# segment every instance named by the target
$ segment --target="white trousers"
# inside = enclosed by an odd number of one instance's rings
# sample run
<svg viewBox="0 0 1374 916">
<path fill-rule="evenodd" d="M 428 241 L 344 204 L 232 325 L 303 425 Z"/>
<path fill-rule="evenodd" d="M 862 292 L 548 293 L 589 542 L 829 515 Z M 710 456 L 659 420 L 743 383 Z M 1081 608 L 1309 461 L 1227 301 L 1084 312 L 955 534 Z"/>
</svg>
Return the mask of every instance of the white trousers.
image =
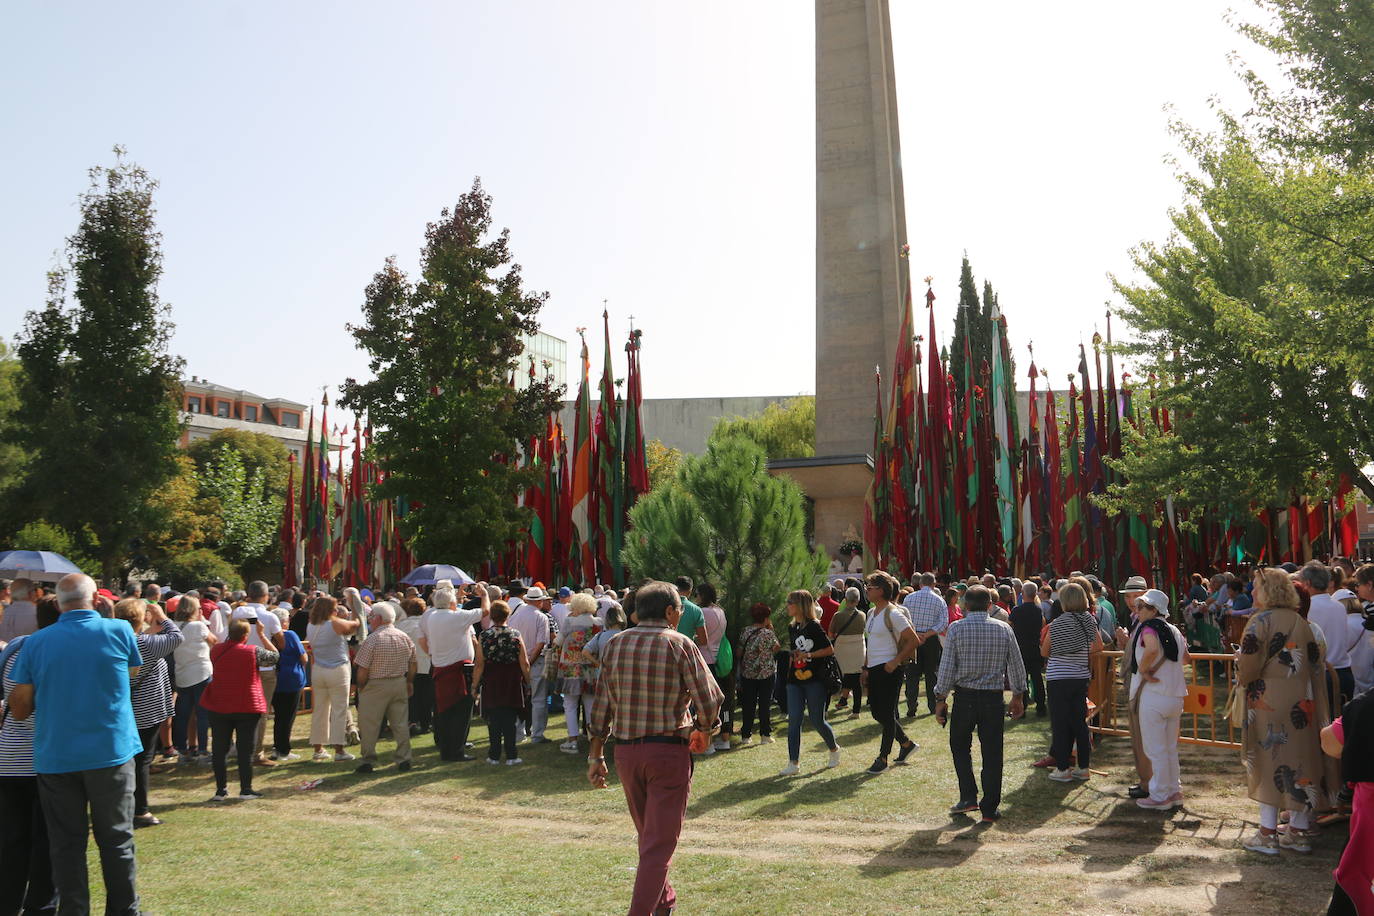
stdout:
<svg viewBox="0 0 1374 916">
<path fill-rule="evenodd" d="M 565 717 L 569 739 L 579 738 L 580 726 L 578 712 L 578 706 L 579 700 L 585 710 L 589 722 L 595 697 L 590 693 L 585 693 L 578 695 L 565 695 L 564 702 Z"/>
<path fill-rule="evenodd" d="M 350 687 L 350 668 L 348 664 L 330 668 L 313 665 L 311 676 L 312 699 L 311 744 L 344 746 L 346 740 Z"/>
<path fill-rule="evenodd" d="M 1140 732 L 1143 749 L 1151 764 L 1152 774 L 1148 787 L 1151 800 L 1162 802 L 1181 792 L 1178 741 L 1184 698 L 1168 696 L 1144 689 L 1142 685 L 1139 701 Z"/>
</svg>

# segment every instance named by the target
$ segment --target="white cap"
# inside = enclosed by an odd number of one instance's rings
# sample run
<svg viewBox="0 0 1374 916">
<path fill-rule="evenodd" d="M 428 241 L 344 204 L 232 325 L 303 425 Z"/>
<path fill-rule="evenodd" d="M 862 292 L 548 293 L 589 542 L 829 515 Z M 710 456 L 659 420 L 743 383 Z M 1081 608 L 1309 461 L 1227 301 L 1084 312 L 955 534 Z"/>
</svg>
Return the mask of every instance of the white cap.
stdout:
<svg viewBox="0 0 1374 916">
<path fill-rule="evenodd" d="M 1337 590 L 1332 594 L 1332 598 L 1337 601 L 1341 601 L 1349 599 L 1356 599 L 1357 595 L 1348 589 L 1342 588 Z"/>
<path fill-rule="evenodd" d="M 1169 600 L 1166 594 L 1160 590 L 1156 589 L 1149 589 L 1142 594 L 1138 600 L 1143 601 L 1153 607 L 1160 615 L 1167 615 L 1169 611 Z"/>
</svg>

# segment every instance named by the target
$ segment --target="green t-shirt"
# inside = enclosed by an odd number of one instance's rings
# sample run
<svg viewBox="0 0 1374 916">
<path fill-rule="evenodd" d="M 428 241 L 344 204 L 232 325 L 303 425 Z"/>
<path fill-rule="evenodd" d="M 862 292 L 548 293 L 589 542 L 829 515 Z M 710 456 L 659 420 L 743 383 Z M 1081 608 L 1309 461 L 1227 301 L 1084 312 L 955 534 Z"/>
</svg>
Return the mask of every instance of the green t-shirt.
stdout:
<svg viewBox="0 0 1374 916">
<path fill-rule="evenodd" d="M 684 597 L 681 602 L 682 606 L 679 622 L 677 626 L 677 631 L 695 640 L 697 630 L 705 627 L 704 616 L 699 606 Z"/>
</svg>

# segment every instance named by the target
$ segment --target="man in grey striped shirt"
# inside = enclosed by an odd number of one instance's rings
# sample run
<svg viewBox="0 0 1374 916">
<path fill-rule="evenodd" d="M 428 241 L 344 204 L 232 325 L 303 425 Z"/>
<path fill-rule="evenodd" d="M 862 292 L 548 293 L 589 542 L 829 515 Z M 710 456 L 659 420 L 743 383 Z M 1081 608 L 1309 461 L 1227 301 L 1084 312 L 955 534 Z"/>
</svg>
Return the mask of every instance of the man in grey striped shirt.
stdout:
<svg viewBox="0 0 1374 916">
<path fill-rule="evenodd" d="M 990 824 L 1000 819 L 1004 721 L 1003 692 L 1007 683 L 1013 686 L 1012 717 L 1021 716 L 1027 675 L 1013 631 L 1007 623 L 988 617 L 993 595 L 984 585 L 974 585 L 964 595 L 965 617 L 949 626 L 935 691 L 938 702 L 934 715 L 943 726 L 947 717 L 946 697 L 952 688 L 956 694 L 950 730 L 950 748 L 960 787 L 959 801 L 951 808 L 951 814 L 958 815 L 981 811 L 983 823 Z M 978 800 L 971 755 L 972 735 L 977 729 L 982 760 L 982 800 Z"/>
</svg>

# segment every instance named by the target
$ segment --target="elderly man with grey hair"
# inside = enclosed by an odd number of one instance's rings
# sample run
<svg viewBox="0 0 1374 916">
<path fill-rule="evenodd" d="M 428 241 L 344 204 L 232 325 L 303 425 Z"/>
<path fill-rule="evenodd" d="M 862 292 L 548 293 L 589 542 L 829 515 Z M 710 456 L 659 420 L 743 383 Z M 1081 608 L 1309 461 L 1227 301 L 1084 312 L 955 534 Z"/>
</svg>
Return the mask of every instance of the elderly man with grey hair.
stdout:
<svg viewBox="0 0 1374 916">
<path fill-rule="evenodd" d="M 409 699 L 412 693 L 417 664 L 415 645 L 405 633 L 394 626 L 398 609 L 391 602 L 379 601 L 372 604 L 369 613 L 371 632 L 359 648 L 355 657 L 357 673 L 359 721 L 363 760 L 355 772 L 368 774 L 374 771 L 377 760 L 376 745 L 383 718 L 387 720 L 396 743 L 395 759 L 399 772 L 411 770 L 411 753 L 409 727 Z"/>
<path fill-rule="evenodd" d="M 8 643 L 19 636 L 31 634 L 38 630 L 36 607 L 32 600 L 32 581 L 25 578 L 14 579 L 10 586 L 11 602 L 0 615 L 0 643 Z"/>
<path fill-rule="evenodd" d="M 1312 560 L 1302 566 L 1297 575 L 1311 593 L 1310 607 L 1307 617 L 1308 623 L 1316 624 L 1326 637 L 1327 647 L 1326 661 L 1336 671 L 1341 697 L 1331 696 L 1332 709 L 1339 710 L 1354 694 L 1354 678 L 1351 668 L 1350 643 L 1347 637 L 1346 608 L 1329 593 L 1332 582 L 1331 569 L 1319 561 Z"/>
<path fill-rule="evenodd" d="M 133 759 L 142 749 L 133 714 L 130 684 L 143 662 L 133 631 L 125 620 L 106 619 L 96 612 L 96 584 L 85 574 L 71 574 L 58 581 L 57 596 L 61 613 L 58 622 L 27 637 L 9 678 L 15 685 L 9 696 L 9 714 L 21 721 L 35 715 L 34 762 L 46 824 L 60 912 L 83 914 L 91 909 L 87 869 L 87 835 L 92 833 L 99 848 L 108 914 L 139 913 L 133 827 L 135 773 Z"/>
</svg>

